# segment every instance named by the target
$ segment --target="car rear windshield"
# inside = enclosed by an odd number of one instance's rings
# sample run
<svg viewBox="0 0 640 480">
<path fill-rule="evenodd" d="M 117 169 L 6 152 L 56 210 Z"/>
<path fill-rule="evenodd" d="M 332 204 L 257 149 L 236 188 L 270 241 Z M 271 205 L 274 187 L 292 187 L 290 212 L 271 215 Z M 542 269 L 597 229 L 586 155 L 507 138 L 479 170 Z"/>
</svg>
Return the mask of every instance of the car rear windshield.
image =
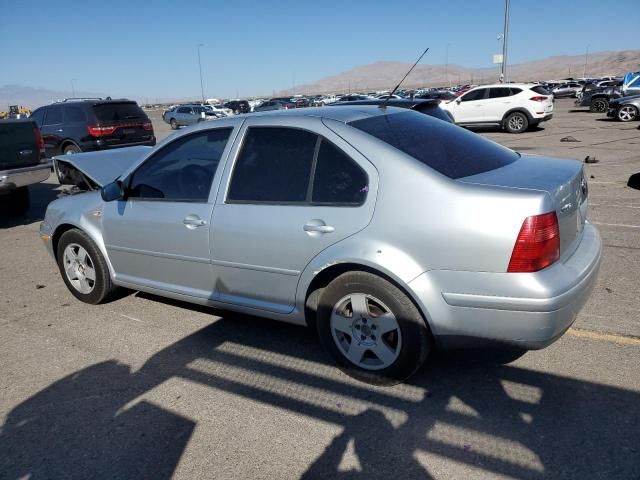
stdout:
<svg viewBox="0 0 640 480">
<path fill-rule="evenodd" d="M 147 119 L 146 115 L 138 105 L 134 102 L 126 102 L 118 103 L 115 102 L 109 103 L 95 105 L 93 108 L 97 120 L 103 122 L 117 121 L 141 119 Z"/>
<path fill-rule="evenodd" d="M 403 112 L 371 117 L 348 123 L 352 126 L 394 147 L 427 166 L 452 179 L 456 179 L 478 174 L 499 168 L 514 162 L 519 158 L 519 154 L 467 130 L 415 112 Z"/>
<path fill-rule="evenodd" d="M 531 87 L 531 90 L 536 93 L 542 95 L 546 95 L 546 96 L 550 95 L 550 92 L 545 88 L 541 86 L 533 86 L 535 87 Z"/>
</svg>

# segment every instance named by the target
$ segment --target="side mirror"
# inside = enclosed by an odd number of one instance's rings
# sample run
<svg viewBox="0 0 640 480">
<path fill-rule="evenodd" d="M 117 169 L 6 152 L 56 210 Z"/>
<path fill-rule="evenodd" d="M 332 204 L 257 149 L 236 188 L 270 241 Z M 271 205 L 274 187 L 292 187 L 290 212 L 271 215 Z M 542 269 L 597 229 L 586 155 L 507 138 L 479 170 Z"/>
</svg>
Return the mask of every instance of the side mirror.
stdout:
<svg viewBox="0 0 640 480">
<path fill-rule="evenodd" d="M 105 202 L 109 202 L 122 199 L 124 198 L 124 186 L 121 180 L 117 180 L 105 185 L 101 190 L 101 197 Z"/>
<path fill-rule="evenodd" d="M 457 104 L 460 104 L 461 102 L 461 98 L 457 98 L 456 101 Z"/>
</svg>

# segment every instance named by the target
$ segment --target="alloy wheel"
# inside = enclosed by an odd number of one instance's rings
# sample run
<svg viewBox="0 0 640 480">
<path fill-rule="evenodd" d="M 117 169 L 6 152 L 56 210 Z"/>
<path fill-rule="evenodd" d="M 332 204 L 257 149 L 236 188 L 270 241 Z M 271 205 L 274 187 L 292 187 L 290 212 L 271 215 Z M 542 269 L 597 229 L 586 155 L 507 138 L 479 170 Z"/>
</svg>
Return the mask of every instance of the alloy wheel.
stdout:
<svg viewBox="0 0 640 480">
<path fill-rule="evenodd" d="M 374 296 L 362 293 L 352 293 L 340 299 L 333 308 L 330 320 L 331 333 L 334 341 L 339 350 L 352 364 L 367 370 L 380 370 L 388 367 L 396 361 L 402 348 L 402 338 L 399 324 L 393 312 L 380 300 Z"/>
<path fill-rule="evenodd" d="M 522 116 L 518 115 L 513 115 L 509 120 L 509 128 L 515 131 L 521 131 L 524 126 L 524 120 Z"/>
<path fill-rule="evenodd" d="M 93 261 L 87 251 L 81 246 L 75 243 L 71 243 L 65 248 L 63 256 L 64 270 L 68 280 L 73 287 L 79 292 L 83 294 L 88 294 L 92 292 L 95 286 L 96 278 L 96 273 Z"/>
<path fill-rule="evenodd" d="M 621 121 L 625 122 L 633 120 L 637 115 L 637 110 L 631 105 L 626 105 L 621 107 L 618 113 L 618 117 Z"/>
</svg>

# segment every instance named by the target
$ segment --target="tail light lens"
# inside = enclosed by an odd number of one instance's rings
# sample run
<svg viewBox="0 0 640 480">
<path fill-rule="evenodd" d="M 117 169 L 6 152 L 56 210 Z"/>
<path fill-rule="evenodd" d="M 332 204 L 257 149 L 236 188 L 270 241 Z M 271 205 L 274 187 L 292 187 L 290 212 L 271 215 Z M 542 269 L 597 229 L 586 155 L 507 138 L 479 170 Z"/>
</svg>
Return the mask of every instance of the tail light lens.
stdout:
<svg viewBox="0 0 640 480">
<path fill-rule="evenodd" d="M 151 122 L 145 122 L 142 126 L 144 130 L 151 131 L 153 131 L 153 127 Z"/>
<path fill-rule="evenodd" d="M 558 219 L 555 211 L 543 214 L 527 217 L 523 223 L 515 244 L 508 267 L 508 272 L 535 272 L 544 269 L 559 259 L 560 255 L 560 243 Z"/>
<path fill-rule="evenodd" d="M 116 126 L 88 126 L 88 132 L 92 135 L 97 137 L 111 135 L 120 127 Z"/>
<path fill-rule="evenodd" d="M 44 155 L 45 153 L 45 145 L 40 129 L 37 127 L 35 127 L 34 130 L 36 141 L 40 154 Z"/>
<path fill-rule="evenodd" d="M 535 96 L 530 98 L 531 101 L 542 102 L 548 99 L 548 97 L 546 96 Z"/>
</svg>

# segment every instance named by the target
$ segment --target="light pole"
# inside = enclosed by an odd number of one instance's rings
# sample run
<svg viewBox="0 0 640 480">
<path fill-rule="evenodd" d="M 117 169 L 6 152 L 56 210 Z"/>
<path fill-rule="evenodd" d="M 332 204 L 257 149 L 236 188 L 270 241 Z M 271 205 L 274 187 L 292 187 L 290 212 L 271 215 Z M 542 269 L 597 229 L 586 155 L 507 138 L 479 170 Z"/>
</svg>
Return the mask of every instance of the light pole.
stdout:
<svg viewBox="0 0 640 480">
<path fill-rule="evenodd" d="M 585 61 L 583 69 L 583 79 L 586 79 L 586 70 L 588 62 L 589 49 L 590 45 L 587 45 L 585 55 Z"/>
<path fill-rule="evenodd" d="M 451 87 L 451 83 L 449 79 L 448 73 L 449 53 L 449 49 L 450 45 L 451 44 L 447 43 L 446 48 L 445 68 L 445 75 L 446 83 L 449 83 L 449 87 Z"/>
<path fill-rule="evenodd" d="M 503 44 L 501 77 L 502 77 L 504 82 L 508 82 L 507 71 L 507 60 L 508 40 L 509 18 L 510 0 L 505 0 L 505 12 L 504 19 L 503 40 Z"/>
<path fill-rule="evenodd" d="M 75 90 L 74 83 L 75 79 L 72 79 L 70 80 L 72 92 L 72 98 L 75 98 Z"/>
<path fill-rule="evenodd" d="M 202 101 L 203 105 L 205 103 L 203 85 L 203 81 L 201 63 L 200 48 L 205 45 L 203 44 L 198 44 L 197 50 L 198 54 L 199 74 L 200 74 L 201 94 Z"/>
</svg>

